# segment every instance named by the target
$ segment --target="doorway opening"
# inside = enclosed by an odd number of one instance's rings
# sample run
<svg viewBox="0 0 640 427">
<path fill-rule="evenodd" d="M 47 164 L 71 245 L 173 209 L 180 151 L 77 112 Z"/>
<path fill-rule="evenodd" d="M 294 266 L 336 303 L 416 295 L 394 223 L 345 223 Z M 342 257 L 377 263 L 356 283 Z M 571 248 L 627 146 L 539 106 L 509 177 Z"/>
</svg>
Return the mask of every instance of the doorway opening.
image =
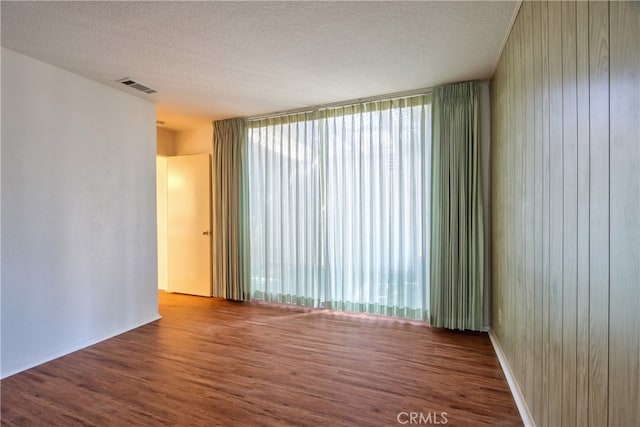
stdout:
<svg viewBox="0 0 640 427">
<path fill-rule="evenodd" d="M 180 293 L 211 297 L 212 293 L 212 276 L 211 181 L 211 166 L 210 145 L 211 131 L 209 126 L 207 133 L 200 131 L 173 131 L 162 128 L 157 128 L 157 155 L 156 160 L 157 182 L 157 201 L 158 289 L 165 292 Z"/>
</svg>

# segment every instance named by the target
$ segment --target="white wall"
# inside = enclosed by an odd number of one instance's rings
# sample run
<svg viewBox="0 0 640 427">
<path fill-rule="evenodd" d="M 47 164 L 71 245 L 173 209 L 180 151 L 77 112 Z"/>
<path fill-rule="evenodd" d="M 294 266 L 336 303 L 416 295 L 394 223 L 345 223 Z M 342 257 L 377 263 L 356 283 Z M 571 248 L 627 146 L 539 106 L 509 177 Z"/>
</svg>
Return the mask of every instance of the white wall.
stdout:
<svg viewBox="0 0 640 427">
<path fill-rule="evenodd" d="M 168 291 L 168 251 L 167 228 L 167 193 L 168 189 L 167 170 L 167 157 L 158 156 L 156 161 L 157 181 L 157 235 L 158 257 L 158 289 Z"/>
<path fill-rule="evenodd" d="M 152 103 L 2 48 L 1 247 L 1 373 L 4 377 L 157 319 L 156 212 L 156 156 L 155 108 Z"/>
<path fill-rule="evenodd" d="M 175 155 L 180 155 L 203 154 L 207 153 L 212 154 L 212 147 L 213 129 L 212 125 L 205 126 L 193 129 L 175 132 Z"/>
<path fill-rule="evenodd" d="M 164 156 L 173 156 L 176 154 L 175 145 L 176 133 L 172 130 L 161 128 L 157 128 L 157 149 L 156 154 Z"/>
<path fill-rule="evenodd" d="M 165 156 L 174 156 L 176 153 L 176 132 L 171 130 L 157 127 L 157 158 L 156 162 L 157 180 L 157 191 L 156 195 L 157 203 L 157 222 L 158 270 L 158 289 L 166 291 L 168 289 L 167 234 L 167 161 Z"/>
</svg>

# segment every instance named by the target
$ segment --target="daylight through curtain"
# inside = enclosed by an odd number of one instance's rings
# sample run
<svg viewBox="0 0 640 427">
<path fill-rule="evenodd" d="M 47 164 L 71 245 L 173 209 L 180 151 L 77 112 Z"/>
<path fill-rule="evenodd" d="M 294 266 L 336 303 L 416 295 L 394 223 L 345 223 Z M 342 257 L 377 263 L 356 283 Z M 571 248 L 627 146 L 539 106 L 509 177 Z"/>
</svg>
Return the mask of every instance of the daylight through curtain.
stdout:
<svg viewBox="0 0 640 427">
<path fill-rule="evenodd" d="M 406 98 L 372 102 L 299 114 L 249 121 L 247 155 L 251 240 L 251 289 L 253 298 L 302 305 L 427 320 L 429 303 L 429 227 L 431 111 L 429 95 L 422 95 Z"/>
</svg>

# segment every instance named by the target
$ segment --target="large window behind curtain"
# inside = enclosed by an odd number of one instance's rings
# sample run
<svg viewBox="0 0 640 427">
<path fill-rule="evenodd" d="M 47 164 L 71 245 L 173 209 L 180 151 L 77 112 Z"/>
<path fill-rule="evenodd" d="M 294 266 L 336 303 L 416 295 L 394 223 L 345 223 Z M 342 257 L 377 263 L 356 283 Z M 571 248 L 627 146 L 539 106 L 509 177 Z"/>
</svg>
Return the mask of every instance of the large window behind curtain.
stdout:
<svg viewBox="0 0 640 427">
<path fill-rule="evenodd" d="M 430 99 L 426 94 L 407 98 L 372 102 L 306 113 L 249 121 L 248 144 L 251 244 L 251 286 L 253 298 L 309 306 L 427 320 L 429 303 L 429 212 L 431 117 Z"/>
</svg>

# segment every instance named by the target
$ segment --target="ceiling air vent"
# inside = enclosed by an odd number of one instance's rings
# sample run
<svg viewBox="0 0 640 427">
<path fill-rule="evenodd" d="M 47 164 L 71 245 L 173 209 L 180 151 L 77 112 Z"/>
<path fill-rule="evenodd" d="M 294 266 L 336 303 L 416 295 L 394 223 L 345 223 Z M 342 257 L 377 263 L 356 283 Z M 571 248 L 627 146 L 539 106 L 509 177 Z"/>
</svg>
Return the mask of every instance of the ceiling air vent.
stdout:
<svg viewBox="0 0 640 427">
<path fill-rule="evenodd" d="M 150 88 L 133 80 L 129 78 L 124 78 L 116 81 L 119 82 L 125 85 L 140 91 L 150 94 L 156 93 L 156 90 Z"/>
</svg>

